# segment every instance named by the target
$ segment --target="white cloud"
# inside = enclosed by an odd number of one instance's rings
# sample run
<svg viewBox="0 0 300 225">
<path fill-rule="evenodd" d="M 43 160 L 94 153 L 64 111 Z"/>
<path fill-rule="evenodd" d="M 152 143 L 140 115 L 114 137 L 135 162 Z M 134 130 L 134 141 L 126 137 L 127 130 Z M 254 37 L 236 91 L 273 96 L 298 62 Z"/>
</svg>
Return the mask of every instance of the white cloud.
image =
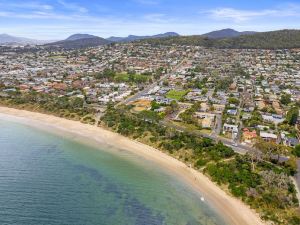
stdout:
<svg viewBox="0 0 300 225">
<path fill-rule="evenodd" d="M 9 3 L 5 4 L 0 1 L 0 17 L 7 18 L 31 19 L 40 19 L 63 20 L 88 20 L 97 19 L 88 15 L 88 10 L 84 7 L 81 6 L 74 3 L 67 2 L 63 0 L 57 0 L 57 3 L 61 5 L 65 12 L 59 12 L 58 7 L 56 8 L 53 6 L 48 4 L 44 4 L 37 2 L 29 2 L 17 4 L 15 3 Z"/>
<path fill-rule="evenodd" d="M 72 19 L 72 17 L 64 15 L 54 13 L 50 12 L 40 11 L 33 11 L 29 13 L 21 13 L 6 11 L 0 11 L 0 17 L 6 18 L 10 18 L 29 19 L 63 19 L 67 20 L 68 19 Z"/>
<path fill-rule="evenodd" d="M 69 2 L 67 2 L 63 0 L 58 0 L 58 3 L 62 5 L 64 8 L 69 10 L 74 11 L 81 13 L 87 13 L 88 11 L 88 9 L 77 4 Z"/>
<path fill-rule="evenodd" d="M 148 14 L 144 15 L 144 18 L 146 21 L 160 23 L 164 23 L 168 21 L 165 17 L 165 14 L 161 14 L 157 13 L 159 14 Z"/>
<path fill-rule="evenodd" d="M 10 13 L 9 12 L 1 11 L 0 12 L 0 17 L 10 17 Z"/>
<path fill-rule="evenodd" d="M 134 0 L 136 3 L 144 5 L 158 5 L 160 2 L 157 0 Z"/>
<path fill-rule="evenodd" d="M 19 8 L 13 8 L 12 3 L 4 8 L 3 1 L 0 0 L 0 21 L 8 21 L 1 23 L 0 33 L 3 32 L 24 36 L 43 39 L 59 39 L 64 38 L 73 33 L 89 33 L 104 37 L 113 36 L 127 36 L 128 34 L 143 35 L 162 33 L 170 31 L 178 32 L 182 34 L 199 34 L 228 27 L 239 30 L 253 30 L 262 31 L 286 28 L 299 28 L 300 9 L 299 5 L 287 5 L 287 4 L 269 9 L 253 10 L 244 10 L 232 8 L 219 8 L 203 11 L 200 15 L 196 13 L 184 16 L 180 15 L 172 15 L 171 12 L 151 11 L 145 14 L 139 11 L 138 15 L 125 12 L 121 15 L 113 13 L 112 9 L 102 8 L 101 4 L 96 9 L 96 5 L 90 6 L 90 12 L 84 7 L 76 3 L 72 3 L 72 0 L 55 0 L 48 4 L 33 2 L 29 5 L 25 4 L 18 5 Z M 161 2 L 161 0 L 130 0 L 144 4 L 152 4 Z M 112 13 L 94 13 L 99 10 L 108 10 Z M 280 18 L 284 16 L 288 18 L 273 20 L 273 18 Z M 13 22 L 12 18 L 19 22 Z M 20 10 L 22 8 L 27 10 Z"/>
<path fill-rule="evenodd" d="M 45 10 L 52 10 L 55 8 L 52 5 L 48 4 L 43 4 L 38 2 L 34 2 L 18 3 L 2 3 L 1 1 L 0 5 L 2 9 L 28 9 Z"/>
<path fill-rule="evenodd" d="M 298 5 L 292 4 L 287 4 L 289 5 L 285 5 L 280 8 L 267 9 L 259 10 L 243 10 L 231 8 L 218 8 L 207 11 L 203 13 L 208 14 L 208 15 L 215 19 L 223 20 L 226 19 L 231 20 L 235 22 L 241 22 L 259 18 L 264 17 L 286 17 L 299 16 L 300 14 L 300 8 Z"/>
<path fill-rule="evenodd" d="M 231 8 L 219 8 L 210 11 L 212 17 L 218 19 L 231 19 L 235 21 L 245 21 L 250 19 L 259 17 L 264 16 L 270 16 L 275 15 L 279 12 L 275 10 L 267 10 L 257 11 L 239 10 Z"/>
</svg>

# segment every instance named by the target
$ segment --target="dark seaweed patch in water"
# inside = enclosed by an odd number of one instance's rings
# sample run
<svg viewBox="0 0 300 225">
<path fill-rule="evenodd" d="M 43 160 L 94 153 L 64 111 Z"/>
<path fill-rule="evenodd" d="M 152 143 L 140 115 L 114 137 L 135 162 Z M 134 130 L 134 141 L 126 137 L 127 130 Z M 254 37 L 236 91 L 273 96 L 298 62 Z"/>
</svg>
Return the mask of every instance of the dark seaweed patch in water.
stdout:
<svg viewBox="0 0 300 225">
<path fill-rule="evenodd" d="M 125 190 L 125 188 L 119 185 L 115 184 L 111 182 L 107 179 L 95 169 L 89 168 L 85 166 L 81 165 L 75 165 L 76 169 L 87 174 L 96 181 L 98 182 L 103 192 L 109 194 L 113 194 L 114 198 L 118 200 L 124 204 L 124 208 L 123 210 L 127 215 L 135 220 L 135 225 L 163 225 L 165 220 L 164 216 L 159 213 L 155 214 L 152 210 L 141 202 L 135 197 L 130 196 L 129 191 Z M 106 209 L 107 215 L 114 215 L 116 211 L 116 207 L 108 206 Z"/>
<path fill-rule="evenodd" d="M 159 214 L 155 215 L 152 210 L 144 205 L 139 201 L 135 198 L 130 198 L 125 201 L 126 206 L 127 206 L 125 210 L 126 210 L 127 215 L 131 216 L 136 218 L 135 225 L 142 225 L 146 224 L 151 225 L 163 225 L 164 223 L 164 218 L 163 216 Z"/>
<path fill-rule="evenodd" d="M 89 168 L 85 166 L 81 165 L 74 165 L 75 169 L 81 171 L 79 172 L 84 172 L 86 173 L 92 178 L 96 181 L 98 182 L 103 180 L 104 179 L 103 175 L 99 173 L 96 169 Z"/>
</svg>

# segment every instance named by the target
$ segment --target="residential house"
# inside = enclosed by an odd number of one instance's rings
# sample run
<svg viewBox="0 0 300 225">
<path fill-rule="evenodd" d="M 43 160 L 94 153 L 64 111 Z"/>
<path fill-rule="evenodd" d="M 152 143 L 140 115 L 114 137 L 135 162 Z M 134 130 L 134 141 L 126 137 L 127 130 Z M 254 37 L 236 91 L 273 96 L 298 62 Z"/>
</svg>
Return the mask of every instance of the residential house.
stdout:
<svg viewBox="0 0 300 225">
<path fill-rule="evenodd" d="M 253 142 L 257 137 L 257 132 L 255 130 L 251 131 L 247 128 L 244 128 L 246 129 L 243 129 L 243 141 L 246 143 L 253 143 Z"/>
<path fill-rule="evenodd" d="M 271 142 L 277 142 L 278 137 L 277 136 L 276 134 L 264 132 L 260 132 L 260 136 L 264 141 Z"/>
</svg>

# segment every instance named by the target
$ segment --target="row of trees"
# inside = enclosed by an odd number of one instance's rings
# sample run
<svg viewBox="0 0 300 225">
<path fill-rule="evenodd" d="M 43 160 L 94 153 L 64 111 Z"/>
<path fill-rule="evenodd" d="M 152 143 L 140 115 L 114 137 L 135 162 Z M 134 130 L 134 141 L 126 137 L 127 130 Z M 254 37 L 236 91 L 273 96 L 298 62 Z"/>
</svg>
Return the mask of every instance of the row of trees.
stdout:
<svg viewBox="0 0 300 225">
<path fill-rule="evenodd" d="M 147 111 L 137 114 L 133 114 L 129 112 L 130 108 L 124 107 L 120 109 L 116 109 L 110 106 L 102 120 L 104 123 L 118 132 L 124 135 L 136 138 L 142 138 L 146 135 L 151 142 L 172 154 L 183 153 L 187 150 L 189 152 L 188 157 L 190 157 L 191 163 L 195 163 L 199 166 L 199 160 L 205 160 L 205 162 L 202 166 L 211 161 L 218 161 L 223 159 L 232 157 L 234 153 L 232 149 L 225 146 L 221 143 L 216 143 L 207 138 L 200 138 L 185 132 L 179 132 L 171 128 L 167 128 L 160 124 L 160 115 L 152 111 Z"/>
<path fill-rule="evenodd" d="M 58 116 L 63 117 L 74 120 L 80 120 L 85 118 L 83 122 L 91 123 L 95 122 L 93 118 L 87 117 L 89 115 L 93 115 L 94 111 L 93 109 L 84 107 L 84 99 L 76 97 L 67 97 L 65 96 L 61 97 L 44 93 L 40 93 L 33 91 L 26 93 L 16 92 L 9 97 L 5 98 L 0 98 L 0 104 L 36 111 L 50 113 Z"/>
<path fill-rule="evenodd" d="M 298 204 L 295 188 L 289 177 L 296 172 L 296 167 L 294 159 L 286 160 L 282 162 L 278 156 L 287 152 L 283 146 L 271 143 L 267 143 L 262 140 L 258 140 L 253 151 L 250 151 L 246 156 L 237 155 L 230 147 L 224 146 L 221 142 L 217 143 L 208 138 L 199 138 L 190 133 L 184 132 L 179 132 L 173 129 L 160 124 L 161 117 L 153 111 L 143 112 L 139 114 L 134 114 L 130 113 L 130 107 L 125 106 L 117 109 L 110 106 L 102 121 L 107 125 L 121 134 L 144 141 L 167 152 L 199 169 L 203 169 L 206 174 L 214 181 L 221 185 L 226 185 L 232 194 L 240 198 L 248 204 L 260 212 L 264 219 L 271 220 L 276 224 L 299 224 L 300 216 L 296 211 Z M 190 110 L 197 110 L 197 104 Z M 187 115 L 183 115 L 183 118 L 190 119 Z M 159 107 L 153 103 L 152 108 Z"/>
</svg>

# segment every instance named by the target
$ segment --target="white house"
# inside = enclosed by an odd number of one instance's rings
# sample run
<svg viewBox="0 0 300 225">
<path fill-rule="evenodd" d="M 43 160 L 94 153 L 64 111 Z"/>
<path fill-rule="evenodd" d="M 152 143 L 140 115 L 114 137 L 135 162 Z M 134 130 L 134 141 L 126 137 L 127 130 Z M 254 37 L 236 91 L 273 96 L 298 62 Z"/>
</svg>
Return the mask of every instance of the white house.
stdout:
<svg viewBox="0 0 300 225">
<path fill-rule="evenodd" d="M 229 132 L 238 133 L 238 125 L 234 125 L 228 124 L 225 123 L 223 126 L 223 131 L 225 132 Z"/>
<path fill-rule="evenodd" d="M 264 140 L 268 142 L 276 142 L 278 137 L 276 136 L 278 135 L 270 133 L 264 132 L 260 132 L 260 137 Z"/>
<path fill-rule="evenodd" d="M 273 114 L 271 115 L 262 115 L 263 120 L 267 122 L 271 122 L 277 124 L 284 122 L 285 119 L 280 115 Z"/>
</svg>

